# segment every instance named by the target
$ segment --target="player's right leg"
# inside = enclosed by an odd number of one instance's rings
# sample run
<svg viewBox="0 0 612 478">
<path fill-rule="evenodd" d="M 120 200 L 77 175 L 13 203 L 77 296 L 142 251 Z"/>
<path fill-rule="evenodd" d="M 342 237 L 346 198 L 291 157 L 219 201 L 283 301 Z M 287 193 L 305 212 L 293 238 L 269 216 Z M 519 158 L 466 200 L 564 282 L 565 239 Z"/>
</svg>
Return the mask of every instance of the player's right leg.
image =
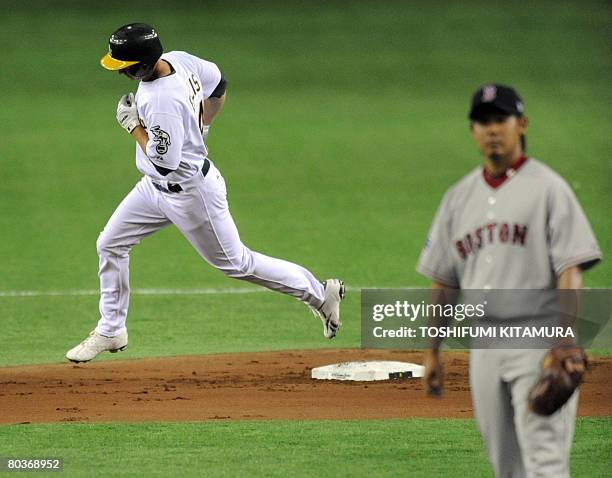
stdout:
<svg viewBox="0 0 612 478">
<path fill-rule="evenodd" d="M 512 405 L 511 387 L 503 378 L 504 350 L 490 349 L 471 349 L 470 354 L 470 384 L 475 418 L 496 477 L 515 477 L 525 476 L 525 470 L 514 422 L 514 413 Z"/>
<path fill-rule="evenodd" d="M 114 212 L 97 241 L 97 250 L 99 257 L 100 299 L 99 305 L 100 317 L 97 326 L 85 340 L 67 352 L 66 357 L 73 362 L 87 362 L 103 351 L 115 352 L 124 349 L 127 345 L 127 330 L 125 326 L 129 303 L 129 253 L 132 247 L 137 244 L 145 237 L 159 230 L 170 223 L 157 205 L 157 192 L 147 178 L 143 178 L 125 198 Z"/>
</svg>

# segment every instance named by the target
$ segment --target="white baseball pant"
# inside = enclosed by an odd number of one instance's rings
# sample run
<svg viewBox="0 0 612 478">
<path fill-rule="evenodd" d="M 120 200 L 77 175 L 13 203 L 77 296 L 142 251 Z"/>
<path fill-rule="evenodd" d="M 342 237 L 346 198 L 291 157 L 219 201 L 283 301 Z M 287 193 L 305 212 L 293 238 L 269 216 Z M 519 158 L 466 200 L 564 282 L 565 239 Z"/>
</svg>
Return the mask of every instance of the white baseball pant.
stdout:
<svg viewBox="0 0 612 478">
<path fill-rule="evenodd" d="M 294 297 L 311 307 L 320 308 L 324 295 L 323 285 L 306 269 L 298 265 L 251 251 L 241 242 L 238 231 L 229 210 L 225 182 L 219 170 L 212 163 L 205 177 L 199 172 L 181 185 L 183 191 L 177 193 L 163 192 L 155 188 L 151 179 L 145 175 L 116 209 L 98 239 L 99 271 L 101 293 L 99 307 L 101 317 L 96 328 L 97 332 L 106 336 L 115 336 L 125 330 L 129 303 L 129 253 L 132 247 L 148 236 L 172 223 L 176 226 L 202 257 L 206 261 L 229 277 L 249 281 Z M 167 187 L 167 181 L 158 181 L 159 186 Z"/>
</svg>

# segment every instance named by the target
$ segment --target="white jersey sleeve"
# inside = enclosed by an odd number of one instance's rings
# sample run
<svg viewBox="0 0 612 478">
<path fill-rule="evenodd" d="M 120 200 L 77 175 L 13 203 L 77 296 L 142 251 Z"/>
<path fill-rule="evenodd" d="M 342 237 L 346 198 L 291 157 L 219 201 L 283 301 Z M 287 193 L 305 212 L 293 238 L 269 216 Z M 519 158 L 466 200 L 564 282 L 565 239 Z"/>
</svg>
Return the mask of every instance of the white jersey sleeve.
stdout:
<svg viewBox="0 0 612 478">
<path fill-rule="evenodd" d="M 202 89 L 202 95 L 204 99 L 209 98 L 212 93 L 219 84 L 222 77 L 221 71 L 215 63 L 197 57 L 186 52 L 179 51 L 175 51 L 166 55 L 171 61 L 178 58 L 183 63 L 196 73 Z"/>
<path fill-rule="evenodd" d="M 591 267 L 601 260 L 602 256 L 592 229 L 574 193 L 569 186 L 561 177 L 557 176 L 558 181 L 549 190 L 547 201 L 548 215 L 548 220 L 547 224 L 550 260 L 557 276 L 566 268 L 579 265 L 585 270 Z"/>
<path fill-rule="evenodd" d="M 197 71 L 202 87 L 204 99 L 211 97 L 210 96 L 213 92 L 220 82 L 222 77 L 221 73 L 217 65 L 211 62 L 197 58 Z"/>
<path fill-rule="evenodd" d="M 151 162 L 160 167 L 172 170 L 177 170 L 182 158 L 183 141 L 185 135 L 182 118 L 178 115 L 163 113 L 157 113 L 150 116 L 151 125 L 148 129 L 149 137 L 146 147 L 146 154 Z"/>
<path fill-rule="evenodd" d="M 417 265 L 417 271 L 435 281 L 448 286 L 456 288 L 460 286 L 452 258 L 450 253 L 451 241 L 451 221 L 452 217 L 451 204 L 451 190 L 446 193 L 439 206 L 431 226 Z"/>
</svg>

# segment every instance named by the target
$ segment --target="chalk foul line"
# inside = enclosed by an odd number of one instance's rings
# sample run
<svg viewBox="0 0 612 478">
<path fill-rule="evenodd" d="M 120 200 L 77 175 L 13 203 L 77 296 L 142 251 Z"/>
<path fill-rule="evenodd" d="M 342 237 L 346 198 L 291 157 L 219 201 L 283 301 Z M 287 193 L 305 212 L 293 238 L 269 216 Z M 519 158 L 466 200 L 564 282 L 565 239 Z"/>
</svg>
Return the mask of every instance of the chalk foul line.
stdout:
<svg viewBox="0 0 612 478">
<path fill-rule="evenodd" d="M 257 288 L 246 288 L 241 288 L 135 288 L 131 290 L 131 295 L 157 296 L 170 295 L 194 295 L 249 294 L 267 292 L 271 292 L 263 287 Z M 101 292 L 97 289 L 83 289 L 81 290 L 14 290 L 0 291 L 0 297 L 64 297 L 87 296 L 98 296 Z M 349 291 L 360 291 L 361 287 L 350 286 L 346 288 Z"/>
</svg>

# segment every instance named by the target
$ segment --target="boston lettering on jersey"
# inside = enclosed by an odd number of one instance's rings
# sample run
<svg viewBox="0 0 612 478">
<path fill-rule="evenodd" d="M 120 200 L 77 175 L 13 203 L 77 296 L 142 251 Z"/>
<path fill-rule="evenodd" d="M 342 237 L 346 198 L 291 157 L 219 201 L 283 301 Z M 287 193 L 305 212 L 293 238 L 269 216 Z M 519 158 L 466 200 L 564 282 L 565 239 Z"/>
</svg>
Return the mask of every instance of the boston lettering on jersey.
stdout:
<svg viewBox="0 0 612 478">
<path fill-rule="evenodd" d="M 465 260 L 471 253 L 475 254 L 481 249 L 487 245 L 497 243 L 524 246 L 527 238 L 528 225 L 516 223 L 512 224 L 505 222 L 501 223 L 491 222 L 477 228 L 472 232 L 467 233 L 463 238 L 455 241 L 455 246 L 461 258 Z"/>
</svg>

